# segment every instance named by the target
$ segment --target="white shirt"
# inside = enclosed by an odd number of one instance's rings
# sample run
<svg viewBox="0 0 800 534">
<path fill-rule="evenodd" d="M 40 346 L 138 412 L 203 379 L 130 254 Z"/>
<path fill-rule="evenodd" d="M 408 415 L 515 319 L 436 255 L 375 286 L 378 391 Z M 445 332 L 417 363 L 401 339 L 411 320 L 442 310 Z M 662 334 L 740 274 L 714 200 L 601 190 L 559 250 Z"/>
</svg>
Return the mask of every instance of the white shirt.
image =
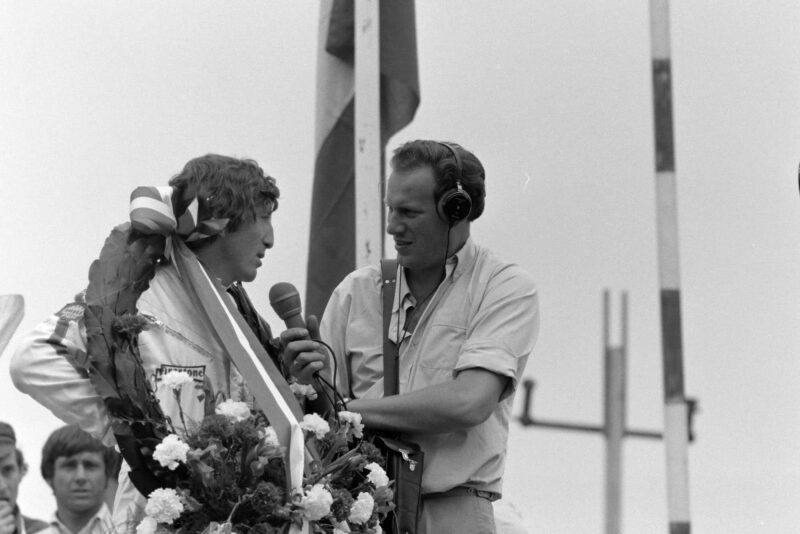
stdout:
<svg viewBox="0 0 800 534">
<path fill-rule="evenodd" d="M 110 511 L 104 502 L 96 513 L 79 532 L 73 532 L 59 520 L 57 513 L 54 513 L 48 528 L 41 531 L 41 534 L 109 534 L 114 532 L 114 526 Z"/>
<path fill-rule="evenodd" d="M 418 443 L 426 454 L 422 481 L 423 493 L 441 492 L 463 485 L 501 494 L 509 421 L 514 392 L 538 337 L 539 321 L 538 293 L 530 276 L 517 265 L 500 261 L 488 250 L 469 240 L 447 263 L 447 276 L 425 306 L 413 334 L 398 336 L 403 340 L 399 349 L 399 393 L 415 391 L 451 380 L 462 370 L 480 368 L 507 378 L 507 386 L 490 417 L 477 426 L 455 432 L 408 435 L 408 439 Z M 336 356 L 337 387 L 343 394 L 361 398 L 379 398 L 383 396 L 383 332 L 380 266 L 372 265 L 353 272 L 336 288 L 326 308 L 321 325 L 321 338 L 330 344 Z M 406 285 L 399 279 L 389 336 L 396 339 L 410 302 Z"/>
</svg>

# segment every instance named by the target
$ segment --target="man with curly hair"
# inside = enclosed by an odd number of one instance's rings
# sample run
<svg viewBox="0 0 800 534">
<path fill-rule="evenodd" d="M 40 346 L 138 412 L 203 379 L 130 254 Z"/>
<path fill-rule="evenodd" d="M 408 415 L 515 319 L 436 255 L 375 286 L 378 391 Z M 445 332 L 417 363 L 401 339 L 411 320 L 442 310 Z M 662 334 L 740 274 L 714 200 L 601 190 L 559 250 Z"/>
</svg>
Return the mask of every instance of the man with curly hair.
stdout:
<svg viewBox="0 0 800 534">
<path fill-rule="evenodd" d="M 254 399 L 243 376 L 237 369 L 187 276 L 175 266 L 179 258 L 188 257 L 200 265 L 208 278 L 228 289 L 223 298 L 230 298 L 273 361 L 280 367 L 279 345 L 266 322 L 256 312 L 240 283 L 254 280 L 267 252 L 274 244 L 272 215 L 278 206 L 279 190 L 275 181 L 253 161 L 212 154 L 190 160 L 165 188 L 142 187 L 132 193 L 131 226 L 117 227 L 116 249 L 123 249 L 139 236 L 150 232 L 167 235 L 162 255 L 154 259 L 149 285 L 135 303 L 143 330 L 138 333 L 138 348 L 145 377 L 167 419 L 179 430 L 183 421 L 198 422 L 225 399 L 253 403 Z M 11 362 L 11 374 L 17 388 L 33 397 L 66 423 L 75 424 L 110 445 L 116 441 L 107 407 L 88 375 L 85 311 L 94 304 L 81 298 L 66 306 L 23 338 Z M 130 481 L 128 465 L 122 467 L 113 518 L 118 529 L 125 529 L 142 516 L 145 500 Z M 172 372 L 187 375 L 187 383 L 177 389 L 163 379 Z M 302 331 L 297 339 L 287 335 L 283 342 L 312 343 L 298 339 L 307 333 Z M 311 367 L 304 373 L 294 369 L 306 383 L 310 378 Z M 125 257 L 124 263 L 142 261 L 136 257 Z M 96 262 L 92 269 L 102 269 L 104 265 Z M 148 279 L 132 281 L 139 285 Z M 132 462 L 126 454 L 126 465 Z"/>
</svg>

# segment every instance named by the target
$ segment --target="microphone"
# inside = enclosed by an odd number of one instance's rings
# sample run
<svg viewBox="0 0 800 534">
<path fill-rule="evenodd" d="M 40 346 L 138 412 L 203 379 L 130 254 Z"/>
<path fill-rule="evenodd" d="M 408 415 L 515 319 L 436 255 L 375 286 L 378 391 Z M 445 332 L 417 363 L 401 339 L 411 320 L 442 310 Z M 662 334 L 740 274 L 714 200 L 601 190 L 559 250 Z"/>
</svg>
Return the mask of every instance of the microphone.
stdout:
<svg viewBox="0 0 800 534">
<path fill-rule="evenodd" d="M 302 308 L 300 297 L 298 291 L 291 283 L 285 282 L 281 282 L 272 286 L 269 291 L 269 297 L 270 305 L 281 320 L 283 320 L 288 328 L 306 328 L 305 322 L 301 314 Z"/>
</svg>

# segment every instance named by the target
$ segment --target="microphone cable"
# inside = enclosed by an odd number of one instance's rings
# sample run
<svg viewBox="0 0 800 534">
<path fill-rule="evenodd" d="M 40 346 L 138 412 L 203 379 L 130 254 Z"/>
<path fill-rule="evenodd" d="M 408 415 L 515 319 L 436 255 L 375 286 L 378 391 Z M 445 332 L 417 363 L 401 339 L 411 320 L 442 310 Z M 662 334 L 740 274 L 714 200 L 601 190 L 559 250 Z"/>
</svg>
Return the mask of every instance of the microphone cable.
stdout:
<svg viewBox="0 0 800 534">
<path fill-rule="evenodd" d="M 345 410 L 347 409 L 346 400 L 338 391 L 336 384 L 338 373 L 338 360 L 335 353 L 328 343 L 318 339 L 314 341 L 324 346 L 331 356 L 333 364 L 333 384 L 318 372 L 314 373 L 313 377 L 319 387 L 319 391 L 323 394 L 335 411 L 340 403 Z M 328 390 L 333 393 L 331 395 Z"/>
</svg>

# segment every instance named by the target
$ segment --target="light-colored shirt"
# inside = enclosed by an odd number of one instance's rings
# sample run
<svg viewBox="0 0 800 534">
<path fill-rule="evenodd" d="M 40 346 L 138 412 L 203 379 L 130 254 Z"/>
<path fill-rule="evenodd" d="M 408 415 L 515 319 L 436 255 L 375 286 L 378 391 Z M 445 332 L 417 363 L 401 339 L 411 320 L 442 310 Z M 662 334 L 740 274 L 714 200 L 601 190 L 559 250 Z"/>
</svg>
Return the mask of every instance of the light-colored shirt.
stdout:
<svg viewBox="0 0 800 534">
<path fill-rule="evenodd" d="M 461 370 L 480 368 L 508 378 L 505 390 L 489 418 L 477 426 L 453 432 L 408 435 L 409 440 L 419 443 L 426 455 L 422 484 L 424 493 L 440 492 L 464 485 L 501 494 L 509 421 L 515 390 L 538 336 L 539 320 L 538 297 L 535 285 L 529 275 L 517 265 L 500 261 L 487 249 L 479 246 L 470 239 L 447 263 L 446 276 L 425 307 L 412 334 L 404 331 L 403 326 L 410 305 L 416 305 L 400 269 L 389 332 L 391 340 L 402 339 L 399 350 L 399 394 L 453 380 Z M 380 267 L 373 265 L 354 271 L 336 288 L 326 308 L 321 325 L 321 338 L 331 346 L 336 356 L 336 387 L 344 394 L 359 398 L 378 398 L 383 396 L 383 332 Z"/>
<path fill-rule="evenodd" d="M 110 511 L 104 502 L 101 507 L 83 528 L 77 532 L 72 531 L 58 518 L 57 513 L 54 513 L 49 527 L 41 532 L 41 534 L 114 534 L 114 526 Z"/>
<path fill-rule="evenodd" d="M 37 534 L 48 527 L 47 523 L 43 521 L 25 516 L 21 514 L 18 505 L 15 510 L 16 522 L 16 534 Z"/>
</svg>

